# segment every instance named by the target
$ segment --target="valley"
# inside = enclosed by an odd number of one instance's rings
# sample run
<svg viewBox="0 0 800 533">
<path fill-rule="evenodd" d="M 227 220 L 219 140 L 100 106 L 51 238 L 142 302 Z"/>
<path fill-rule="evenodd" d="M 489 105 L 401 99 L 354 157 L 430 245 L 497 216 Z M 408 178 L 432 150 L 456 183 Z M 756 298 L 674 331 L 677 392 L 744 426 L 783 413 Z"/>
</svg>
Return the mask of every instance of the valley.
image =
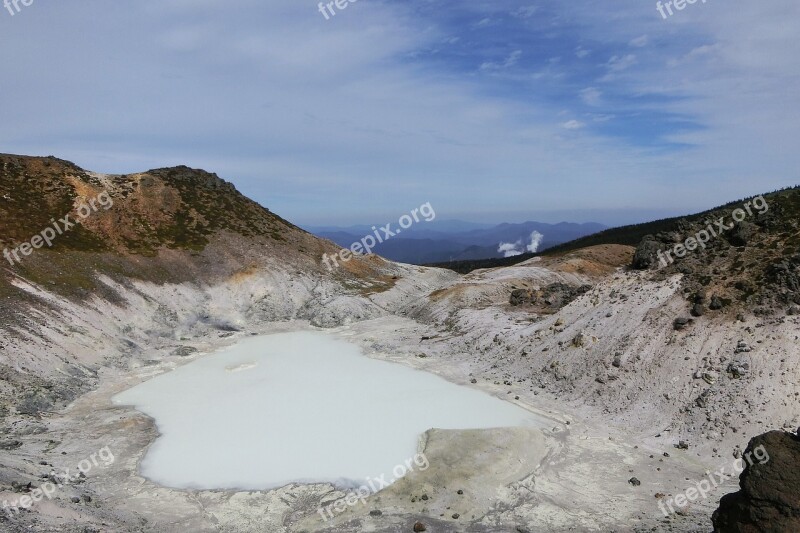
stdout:
<svg viewBox="0 0 800 533">
<path fill-rule="evenodd" d="M 319 258 L 337 249 L 256 206 L 210 174 L 183 168 L 123 176 L 86 175 L 72 165 L 49 160 L 49 172 L 64 172 L 64 187 L 39 187 L 41 177 L 28 182 L 26 196 L 45 205 L 59 205 L 58 195 L 78 201 L 96 179 L 107 185 L 115 207 L 86 220 L 80 240 L 63 239 L 58 250 L 42 249 L 18 270 L 3 270 L 2 376 L 1 500 L 12 500 L 54 470 L 71 467 L 105 446 L 115 454 L 114 463 L 68 483 L 28 510 L 0 514 L 5 530 L 70 531 L 410 531 L 419 522 L 430 531 L 707 530 L 720 496 L 738 488 L 734 477 L 673 513 L 664 513 L 665 503 L 741 455 L 750 439 L 770 429 L 796 429 L 800 415 L 795 396 L 798 317 L 787 302 L 794 293 L 787 274 L 759 290 L 748 289 L 734 269 L 727 269 L 730 285 L 702 281 L 705 270 L 765 256 L 780 258 L 770 241 L 791 242 L 782 217 L 798 198 L 795 190 L 770 196 L 771 213 L 748 230 L 761 235 L 736 248 L 721 238 L 688 260 L 657 271 L 630 267 L 667 234 L 658 233 L 638 247 L 607 243 L 533 258 L 508 267 L 477 270 L 468 274 L 390 262 L 377 256 L 356 256 L 330 274 Z M 418 450 L 430 464 L 324 520 L 318 511 L 348 497 L 347 490 L 324 480 L 246 488 L 168 488 L 143 476 L 142 462 L 160 435 L 153 419 L 134 409 L 113 403 L 112 397 L 255 336 L 320 331 L 359 348 L 367 357 L 422 371 L 528 410 L 547 422 L 541 427 L 426 429 Z M 290 386 L 287 403 L 311 401 L 325 420 L 335 419 L 336 407 L 309 394 L 302 381 Z M 41 167 L 41 159 L 4 156 L 2 171 L 29 173 Z M 128 219 L 149 228 L 147 241 L 124 239 Z M 724 291 L 727 306 L 714 310 L 703 304 Z M 244 422 L 259 432 L 256 413 L 243 412 Z M 198 459 L 198 471 L 211 466 L 215 459 Z M 697 304 L 704 312 L 681 322 Z M 77 180 L 87 185 L 81 193 L 69 187 Z M 180 229 L 160 214 L 170 210 Z M 354 391 L 354 406 L 369 399 Z M 258 458 L 245 454 L 238 459 L 255 464 Z M 239 454 L 242 446 L 229 446 L 225 453 Z M 17 200 L 21 189 L 4 190 Z M 210 421 L 197 412 L 199 427 Z"/>
</svg>

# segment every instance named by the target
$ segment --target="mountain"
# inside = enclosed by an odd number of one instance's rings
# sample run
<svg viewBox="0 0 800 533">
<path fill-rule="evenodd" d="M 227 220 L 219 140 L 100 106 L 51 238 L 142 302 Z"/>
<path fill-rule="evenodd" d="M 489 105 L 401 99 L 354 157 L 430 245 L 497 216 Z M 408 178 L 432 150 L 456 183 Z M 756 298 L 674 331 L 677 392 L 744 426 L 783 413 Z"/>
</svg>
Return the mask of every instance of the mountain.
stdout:
<svg viewBox="0 0 800 533">
<path fill-rule="evenodd" d="M 451 270 L 398 264 L 375 255 L 357 256 L 329 269 L 323 258 L 340 250 L 334 243 L 315 237 L 240 194 L 231 184 L 204 170 L 176 167 L 122 175 L 97 174 L 60 159 L 0 155 L 0 228 L 3 267 L 0 271 L 0 501 L 0 531 L 29 531 L 275 531 L 279 533 L 373 531 L 560 531 L 580 530 L 709 531 L 717 498 L 738 488 L 732 477 L 699 498 L 697 488 L 711 470 L 731 473 L 736 461 L 762 442 L 777 462 L 748 470 L 739 493 L 727 498 L 715 519 L 721 531 L 766 520 L 797 503 L 783 499 L 781 482 L 792 488 L 795 480 L 780 474 L 796 466 L 796 439 L 781 434 L 800 426 L 796 369 L 800 364 L 800 188 L 780 191 L 678 219 L 609 230 L 506 266 L 484 268 L 462 275 Z M 138 466 L 160 434 L 155 422 L 132 408 L 111 403 L 115 394 L 256 335 L 305 330 L 321 331 L 355 345 L 368 357 L 432 373 L 453 383 L 512 402 L 547 419 L 543 426 L 468 430 L 428 429 L 418 443 L 431 465 L 430 474 L 414 472 L 351 506 L 346 491 L 329 483 L 294 483 L 266 490 L 175 490 L 142 476 Z M 365 382 L 346 406 L 320 401 L 318 415 L 330 424 L 339 409 L 356 409 L 380 383 Z M 106 447 L 117 461 L 65 479 L 54 475 L 85 463 Z M 310 402 L 308 376 L 300 374 L 285 402 Z M 270 429 L 258 405 L 243 405 L 254 432 Z M 348 511 L 324 522 L 317 510 L 341 502 Z M 700 233 L 737 215 L 739 208 L 745 216 L 721 233 Z M 53 492 L 43 499 L 41 486 L 56 479 Z M 246 436 L 231 435 L 231 453 L 242 453 L 235 443 Z M 211 434 L 204 413 L 197 412 L 197 423 Z M 674 261 L 663 266 L 658 261 L 669 250 Z"/>
<path fill-rule="evenodd" d="M 474 230 L 489 229 L 495 226 L 492 224 L 476 223 L 459 220 L 444 220 L 434 219 L 429 222 L 425 222 L 425 227 L 437 234 L 443 234 L 467 232 Z M 378 227 L 386 224 L 375 224 L 367 225 L 354 225 L 345 227 L 337 226 L 308 226 L 303 228 L 314 234 L 334 232 L 339 231 L 353 235 L 365 235 L 373 232 L 372 227 Z M 422 231 L 418 226 L 417 228 L 411 227 L 408 232 L 415 232 Z"/>
<path fill-rule="evenodd" d="M 374 247 L 374 253 L 391 260 L 405 263 L 416 264 L 442 263 L 452 261 L 501 258 L 506 254 L 498 250 L 503 242 L 523 252 L 530 243 L 534 232 L 542 234 L 540 248 L 544 249 L 607 229 L 602 224 L 590 223 L 580 224 L 568 223 L 550 224 L 535 222 L 514 224 L 504 223 L 493 227 L 457 221 L 434 221 L 418 224 Z M 308 228 L 315 235 L 332 241 L 345 249 L 373 232 L 372 226 L 353 226 L 348 228 L 324 227 Z"/>
<path fill-rule="evenodd" d="M 648 257 L 644 249 L 655 247 L 667 250 L 680 241 L 680 236 L 684 234 L 690 235 L 717 225 L 711 223 L 724 218 L 724 224 L 731 227 L 728 233 L 722 232 L 724 239 L 713 239 L 709 247 L 719 249 L 723 242 L 729 246 L 747 244 L 747 239 L 753 239 L 753 224 L 749 219 L 736 222 L 731 219 L 731 213 L 753 199 L 737 200 L 700 213 L 608 229 L 545 249 L 536 254 L 528 253 L 508 258 L 431 263 L 431 265 L 450 269 L 462 273 L 468 273 L 477 269 L 511 266 L 524 262 L 538 255 L 558 255 L 598 245 L 624 245 L 644 248 L 635 264 L 637 268 L 653 266 L 653 257 Z M 780 221 L 779 227 L 771 229 L 770 246 L 779 246 L 784 242 L 793 250 L 795 240 L 792 236 L 796 229 L 792 220 L 800 214 L 800 201 L 798 197 L 798 187 L 792 187 L 763 196 L 768 206 L 768 212 L 760 218 L 775 224 Z M 676 264 L 670 263 L 671 272 L 677 268 Z M 751 267 L 758 267 L 758 263 L 751 263 Z M 787 251 L 782 249 L 779 258 Z M 736 269 L 741 270 L 743 265 L 737 265 Z M 690 261 L 685 261 L 684 270 Z"/>
</svg>

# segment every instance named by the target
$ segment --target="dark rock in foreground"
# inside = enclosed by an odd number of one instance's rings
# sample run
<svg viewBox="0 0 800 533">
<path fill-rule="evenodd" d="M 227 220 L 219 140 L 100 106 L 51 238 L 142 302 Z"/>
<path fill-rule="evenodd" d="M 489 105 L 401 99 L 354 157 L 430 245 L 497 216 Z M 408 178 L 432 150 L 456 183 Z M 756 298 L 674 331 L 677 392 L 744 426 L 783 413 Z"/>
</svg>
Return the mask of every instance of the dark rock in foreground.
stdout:
<svg viewBox="0 0 800 533">
<path fill-rule="evenodd" d="M 740 477 L 740 489 L 737 493 L 728 494 L 721 499 L 719 508 L 713 514 L 714 531 L 720 533 L 781 532 L 800 532 L 800 450 L 800 440 L 797 436 L 781 431 L 773 431 L 753 438 L 750 442 L 744 456 L 763 445 L 770 459 L 762 463 L 756 460 L 751 466 L 747 461 Z"/>
</svg>

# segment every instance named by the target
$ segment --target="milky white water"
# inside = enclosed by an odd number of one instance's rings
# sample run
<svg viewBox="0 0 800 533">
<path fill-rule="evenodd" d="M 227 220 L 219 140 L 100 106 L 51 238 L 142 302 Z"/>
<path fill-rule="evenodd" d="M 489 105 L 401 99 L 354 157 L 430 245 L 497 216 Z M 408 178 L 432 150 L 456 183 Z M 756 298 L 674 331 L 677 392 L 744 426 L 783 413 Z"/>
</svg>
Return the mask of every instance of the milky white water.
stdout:
<svg viewBox="0 0 800 533">
<path fill-rule="evenodd" d="M 417 455 L 420 435 L 431 428 L 462 429 L 522 426 L 543 427 L 538 417 L 512 404 L 470 388 L 453 384 L 432 374 L 363 356 L 357 346 L 323 333 L 299 332 L 248 338 L 235 345 L 157 377 L 114 397 L 114 404 L 131 405 L 154 418 L 160 433 L 140 464 L 141 474 L 159 484 L 178 488 L 259 490 L 281 486 L 293 481 L 328 482 L 351 485 L 386 474 L 388 480 L 394 468 Z"/>
</svg>

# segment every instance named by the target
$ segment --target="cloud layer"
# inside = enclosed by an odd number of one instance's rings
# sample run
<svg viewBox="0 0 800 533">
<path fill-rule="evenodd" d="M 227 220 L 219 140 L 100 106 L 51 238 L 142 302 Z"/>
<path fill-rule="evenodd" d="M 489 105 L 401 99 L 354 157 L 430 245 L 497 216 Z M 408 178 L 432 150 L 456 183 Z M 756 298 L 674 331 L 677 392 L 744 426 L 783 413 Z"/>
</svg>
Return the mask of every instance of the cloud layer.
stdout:
<svg viewBox="0 0 800 533">
<path fill-rule="evenodd" d="M 429 200 L 443 216 L 472 214 L 501 220 L 515 213 L 532 218 L 549 210 L 618 209 L 689 211 L 798 182 L 795 140 L 800 132 L 798 28 L 800 6 L 792 0 L 707 2 L 663 20 L 650 2 L 522 2 L 413 0 L 401 2 L 359 0 L 326 21 L 313 2 L 166 0 L 115 3 L 68 0 L 57 3 L 36 2 L 15 15 L 0 11 L 0 39 L 4 52 L 0 138 L 3 151 L 61 156 L 93 170 L 124 173 L 177 163 L 214 170 L 275 212 L 301 223 L 344 223 L 390 217 Z"/>
</svg>

